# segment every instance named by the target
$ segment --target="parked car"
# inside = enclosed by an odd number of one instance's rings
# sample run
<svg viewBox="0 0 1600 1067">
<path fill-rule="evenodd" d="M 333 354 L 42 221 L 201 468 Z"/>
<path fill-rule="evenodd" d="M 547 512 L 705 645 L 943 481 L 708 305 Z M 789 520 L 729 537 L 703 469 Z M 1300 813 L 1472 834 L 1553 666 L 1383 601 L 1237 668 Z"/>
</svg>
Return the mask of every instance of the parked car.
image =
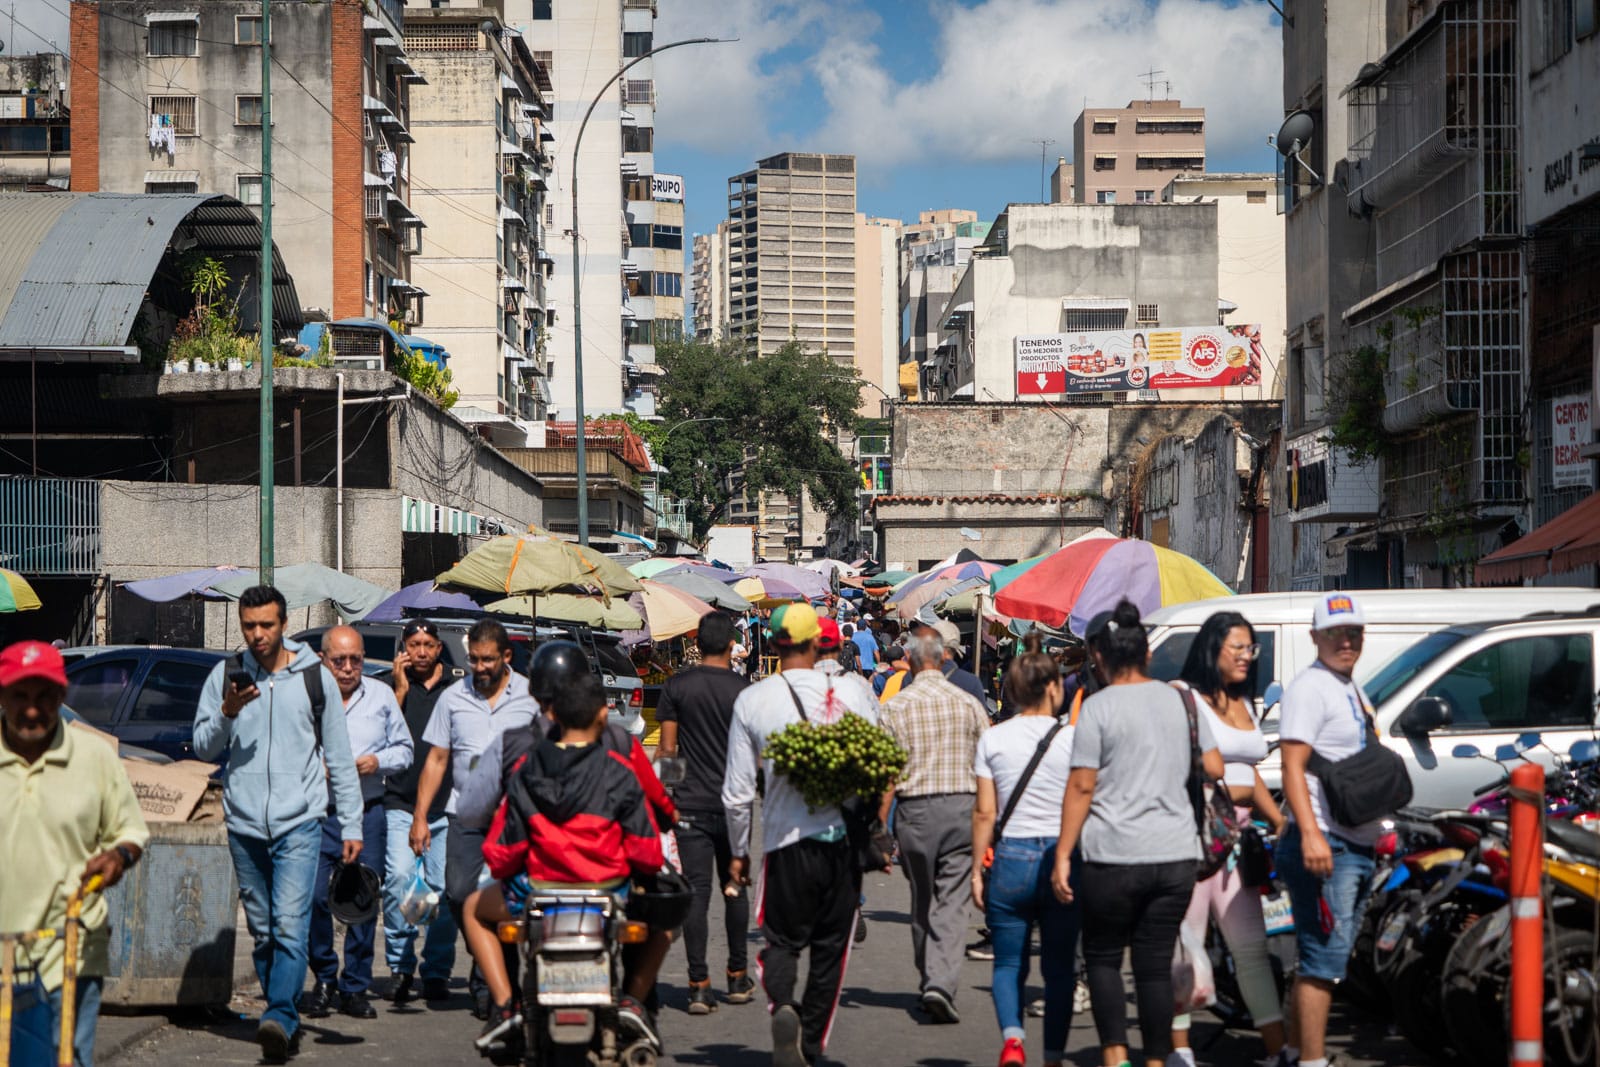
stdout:
<svg viewBox="0 0 1600 1067">
<path fill-rule="evenodd" d="M 227 651 L 206 649 L 182 649 L 159 646 L 122 646 L 88 655 L 67 666 L 67 704 L 90 725 L 117 737 L 121 741 L 150 749 L 176 760 L 195 758 L 192 746 L 193 721 L 201 688 L 217 661 L 231 654 Z"/>
<path fill-rule="evenodd" d="M 1486 755 L 1511 744 L 1523 733 L 1540 733 L 1544 746 L 1526 754 L 1551 765 L 1555 753 L 1565 754 L 1579 741 L 1597 738 L 1596 642 L 1600 640 L 1600 613 L 1551 613 L 1511 621 L 1448 626 L 1413 643 L 1366 678 L 1364 687 L 1374 707 L 1376 726 L 1384 744 L 1401 755 L 1408 765 L 1414 788 L 1413 806 L 1432 808 L 1466 808 L 1475 798 L 1475 790 L 1501 779 L 1504 770 L 1489 758 L 1452 756 L 1457 745 L 1470 745 Z M 1264 780 L 1275 789 L 1281 775 L 1276 751 L 1260 766 Z"/>
<path fill-rule="evenodd" d="M 117 740 L 118 756 L 124 759 L 134 759 L 160 765 L 173 763 L 172 758 L 156 751 Z M 59 710 L 60 718 L 69 724 L 76 722 L 87 722 L 67 705 L 63 704 Z"/>
<path fill-rule="evenodd" d="M 644 731 L 643 686 L 629 656 L 621 649 L 618 635 L 575 624 L 540 619 L 537 627 L 503 620 L 512 642 L 512 669 L 525 676 L 536 643 L 551 640 L 573 640 L 585 649 L 607 692 L 611 718 L 637 737 Z M 467 667 L 467 635 L 476 619 L 468 617 L 433 617 L 442 643 L 441 661 L 457 678 L 465 675 Z M 362 621 L 351 624 L 362 634 L 367 656 L 392 660 L 397 651 L 405 621 Z M 318 627 L 293 634 L 291 640 L 307 642 L 314 650 L 320 651 L 322 636 L 329 627 Z"/>
</svg>

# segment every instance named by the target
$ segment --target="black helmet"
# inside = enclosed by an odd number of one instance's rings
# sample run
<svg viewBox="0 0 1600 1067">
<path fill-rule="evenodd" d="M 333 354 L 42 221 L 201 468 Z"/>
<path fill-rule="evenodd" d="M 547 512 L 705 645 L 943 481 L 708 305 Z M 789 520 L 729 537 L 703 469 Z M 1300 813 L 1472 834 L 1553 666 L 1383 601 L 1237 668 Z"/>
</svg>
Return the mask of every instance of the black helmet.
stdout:
<svg viewBox="0 0 1600 1067">
<path fill-rule="evenodd" d="M 646 923 L 652 930 L 672 931 L 681 927 L 688 915 L 693 893 L 685 877 L 667 868 L 649 878 L 639 879 L 628 900 L 626 911 L 628 918 Z"/>
<path fill-rule="evenodd" d="M 531 695 L 542 705 L 550 704 L 557 693 L 578 678 L 591 673 L 589 662 L 582 648 L 574 642 L 566 640 L 554 640 L 539 644 L 529 662 L 528 671 Z"/>
<path fill-rule="evenodd" d="M 382 896 L 381 880 L 373 869 L 361 863 L 345 864 L 341 862 L 335 866 L 328 887 L 328 907 L 332 916 L 347 925 L 356 925 L 374 920 L 378 914 Z"/>
</svg>

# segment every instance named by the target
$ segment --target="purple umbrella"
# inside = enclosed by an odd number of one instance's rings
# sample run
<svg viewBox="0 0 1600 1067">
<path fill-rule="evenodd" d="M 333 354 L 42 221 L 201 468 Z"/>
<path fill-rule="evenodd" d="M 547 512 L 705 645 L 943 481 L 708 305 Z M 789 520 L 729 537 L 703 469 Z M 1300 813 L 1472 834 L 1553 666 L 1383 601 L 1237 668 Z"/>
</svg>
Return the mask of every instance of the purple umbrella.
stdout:
<svg viewBox="0 0 1600 1067">
<path fill-rule="evenodd" d="M 805 599 L 823 598 L 831 592 L 828 576 L 801 567 L 780 563 L 761 563 L 744 572 L 746 576 L 760 578 L 771 592 L 773 579 L 784 585 L 798 590 Z"/>
<path fill-rule="evenodd" d="M 423 581 L 406 586 L 379 603 L 365 616 L 365 620 L 380 621 L 398 621 L 406 618 L 406 609 L 420 610 L 447 609 L 477 610 L 481 606 L 469 596 L 459 593 L 443 592 L 436 589 L 432 581 Z"/>
</svg>

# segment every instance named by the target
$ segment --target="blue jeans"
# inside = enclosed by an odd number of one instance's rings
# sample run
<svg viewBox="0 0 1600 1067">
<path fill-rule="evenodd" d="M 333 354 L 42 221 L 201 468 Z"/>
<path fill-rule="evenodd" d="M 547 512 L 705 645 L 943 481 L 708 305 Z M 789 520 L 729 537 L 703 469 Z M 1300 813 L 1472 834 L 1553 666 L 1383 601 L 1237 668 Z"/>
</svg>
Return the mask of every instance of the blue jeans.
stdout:
<svg viewBox="0 0 1600 1067">
<path fill-rule="evenodd" d="M 994 951 L 992 995 L 1003 1038 L 1024 1039 L 1023 1009 L 1029 966 L 1030 931 L 1036 924 L 1040 932 L 1040 968 L 1045 981 L 1045 1011 L 1043 1033 L 1044 1061 L 1062 1061 L 1073 1009 L 1076 955 L 1081 921 L 1079 907 L 1060 903 L 1051 886 L 1057 839 L 1051 838 L 1002 839 L 994 848 L 994 859 L 986 892 L 985 915 Z M 1077 874 L 1075 862 L 1071 880 L 1076 888 Z"/>
<path fill-rule="evenodd" d="M 62 991 L 60 987 L 47 994 L 36 980 L 31 984 L 18 985 L 12 1021 L 10 1067 L 55 1067 L 57 1060 L 57 1042 L 61 1021 Z M 100 977 L 80 977 L 77 981 L 76 1010 L 73 1049 L 75 1067 L 92 1067 L 94 1060 L 94 1046 L 103 982 Z"/>
<path fill-rule="evenodd" d="M 342 854 L 342 833 L 340 821 L 335 815 L 323 820 L 309 935 L 309 966 L 317 982 L 331 986 L 337 983 L 338 992 L 347 995 L 366 992 L 371 986 L 377 919 L 347 927 L 344 942 L 344 967 L 341 973 L 328 897 L 329 882 Z M 382 879 L 385 872 L 386 825 L 382 805 L 373 805 L 365 810 L 362 820 L 363 845 L 359 862 L 373 870 Z"/>
<path fill-rule="evenodd" d="M 267 1006 L 261 1021 L 276 1020 L 291 1037 L 299 1025 L 297 1001 L 304 985 L 307 970 L 309 929 L 322 828 L 320 819 L 312 819 L 274 839 L 260 839 L 229 833 L 229 844 L 240 887 L 240 896 L 253 942 L 252 958 Z"/>
<path fill-rule="evenodd" d="M 1325 880 L 1305 870 L 1299 828 L 1292 822 L 1280 836 L 1275 852 L 1276 869 L 1289 891 L 1294 919 L 1298 954 L 1297 975 L 1336 984 L 1344 979 L 1355 936 L 1366 907 L 1375 861 L 1372 850 L 1354 844 L 1330 833 L 1324 835 L 1333 854 L 1333 875 Z"/>
<path fill-rule="evenodd" d="M 413 876 L 417 858 L 408 843 L 413 814 L 403 810 L 388 810 L 386 814 L 387 875 L 384 890 L 384 935 L 386 959 L 391 973 L 397 976 L 416 974 L 418 961 L 415 946 L 420 930 L 406 922 L 399 909 L 400 902 Z M 456 928 L 450 909 L 442 898 L 434 918 L 428 926 L 421 961 L 422 980 L 449 978 L 454 965 Z M 444 895 L 447 819 L 442 816 L 429 824 L 431 845 L 422 858 L 424 879 L 431 888 Z"/>
</svg>

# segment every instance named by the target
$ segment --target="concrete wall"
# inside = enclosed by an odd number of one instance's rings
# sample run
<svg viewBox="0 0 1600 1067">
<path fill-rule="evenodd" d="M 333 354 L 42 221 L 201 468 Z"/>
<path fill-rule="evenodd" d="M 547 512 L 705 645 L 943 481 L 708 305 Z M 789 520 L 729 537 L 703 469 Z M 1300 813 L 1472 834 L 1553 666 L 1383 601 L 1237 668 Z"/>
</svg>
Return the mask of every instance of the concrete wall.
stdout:
<svg viewBox="0 0 1600 1067">
<path fill-rule="evenodd" d="M 1534 34 L 1543 9 L 1538 3 L 1519 4 L 1522 27 L 1522 158 L 1524 166 L 1523 205 L 1525 225 L 1533 225 L 1600 192 L 1600 165 L 1582 160 L 1582 146 L 1593 141 L 1600 129 L 1595 100 L 1600 99 L 1600 34 L 1577 40 L 1568 54 L 1540 70 L 1534 71 Z"/>
<path fill-rule="evenodd" d="M 1157 445 L 1146 477 L 1141 535 L 1196 559 L 1237 591 L 1249 590 L 1249 513 L 1240 507 L 1238 488 L 1241 475 L 1248 475 L 1251 469 L 1250 449 L 1235 435 L 1232 418 L 1218 415 L 1193 438 L 1169 437 Z"/>
<path fill-rule="evenodd" d="M 400 407 L 389 423 L 389 449 L 394 458 L 394 488 L 404 495 L 509 521 L 513 528 L 544 524 L 543 497 L 539 482 L 451 415 L 428 402 L 417 400 Z"/>
</svg>

